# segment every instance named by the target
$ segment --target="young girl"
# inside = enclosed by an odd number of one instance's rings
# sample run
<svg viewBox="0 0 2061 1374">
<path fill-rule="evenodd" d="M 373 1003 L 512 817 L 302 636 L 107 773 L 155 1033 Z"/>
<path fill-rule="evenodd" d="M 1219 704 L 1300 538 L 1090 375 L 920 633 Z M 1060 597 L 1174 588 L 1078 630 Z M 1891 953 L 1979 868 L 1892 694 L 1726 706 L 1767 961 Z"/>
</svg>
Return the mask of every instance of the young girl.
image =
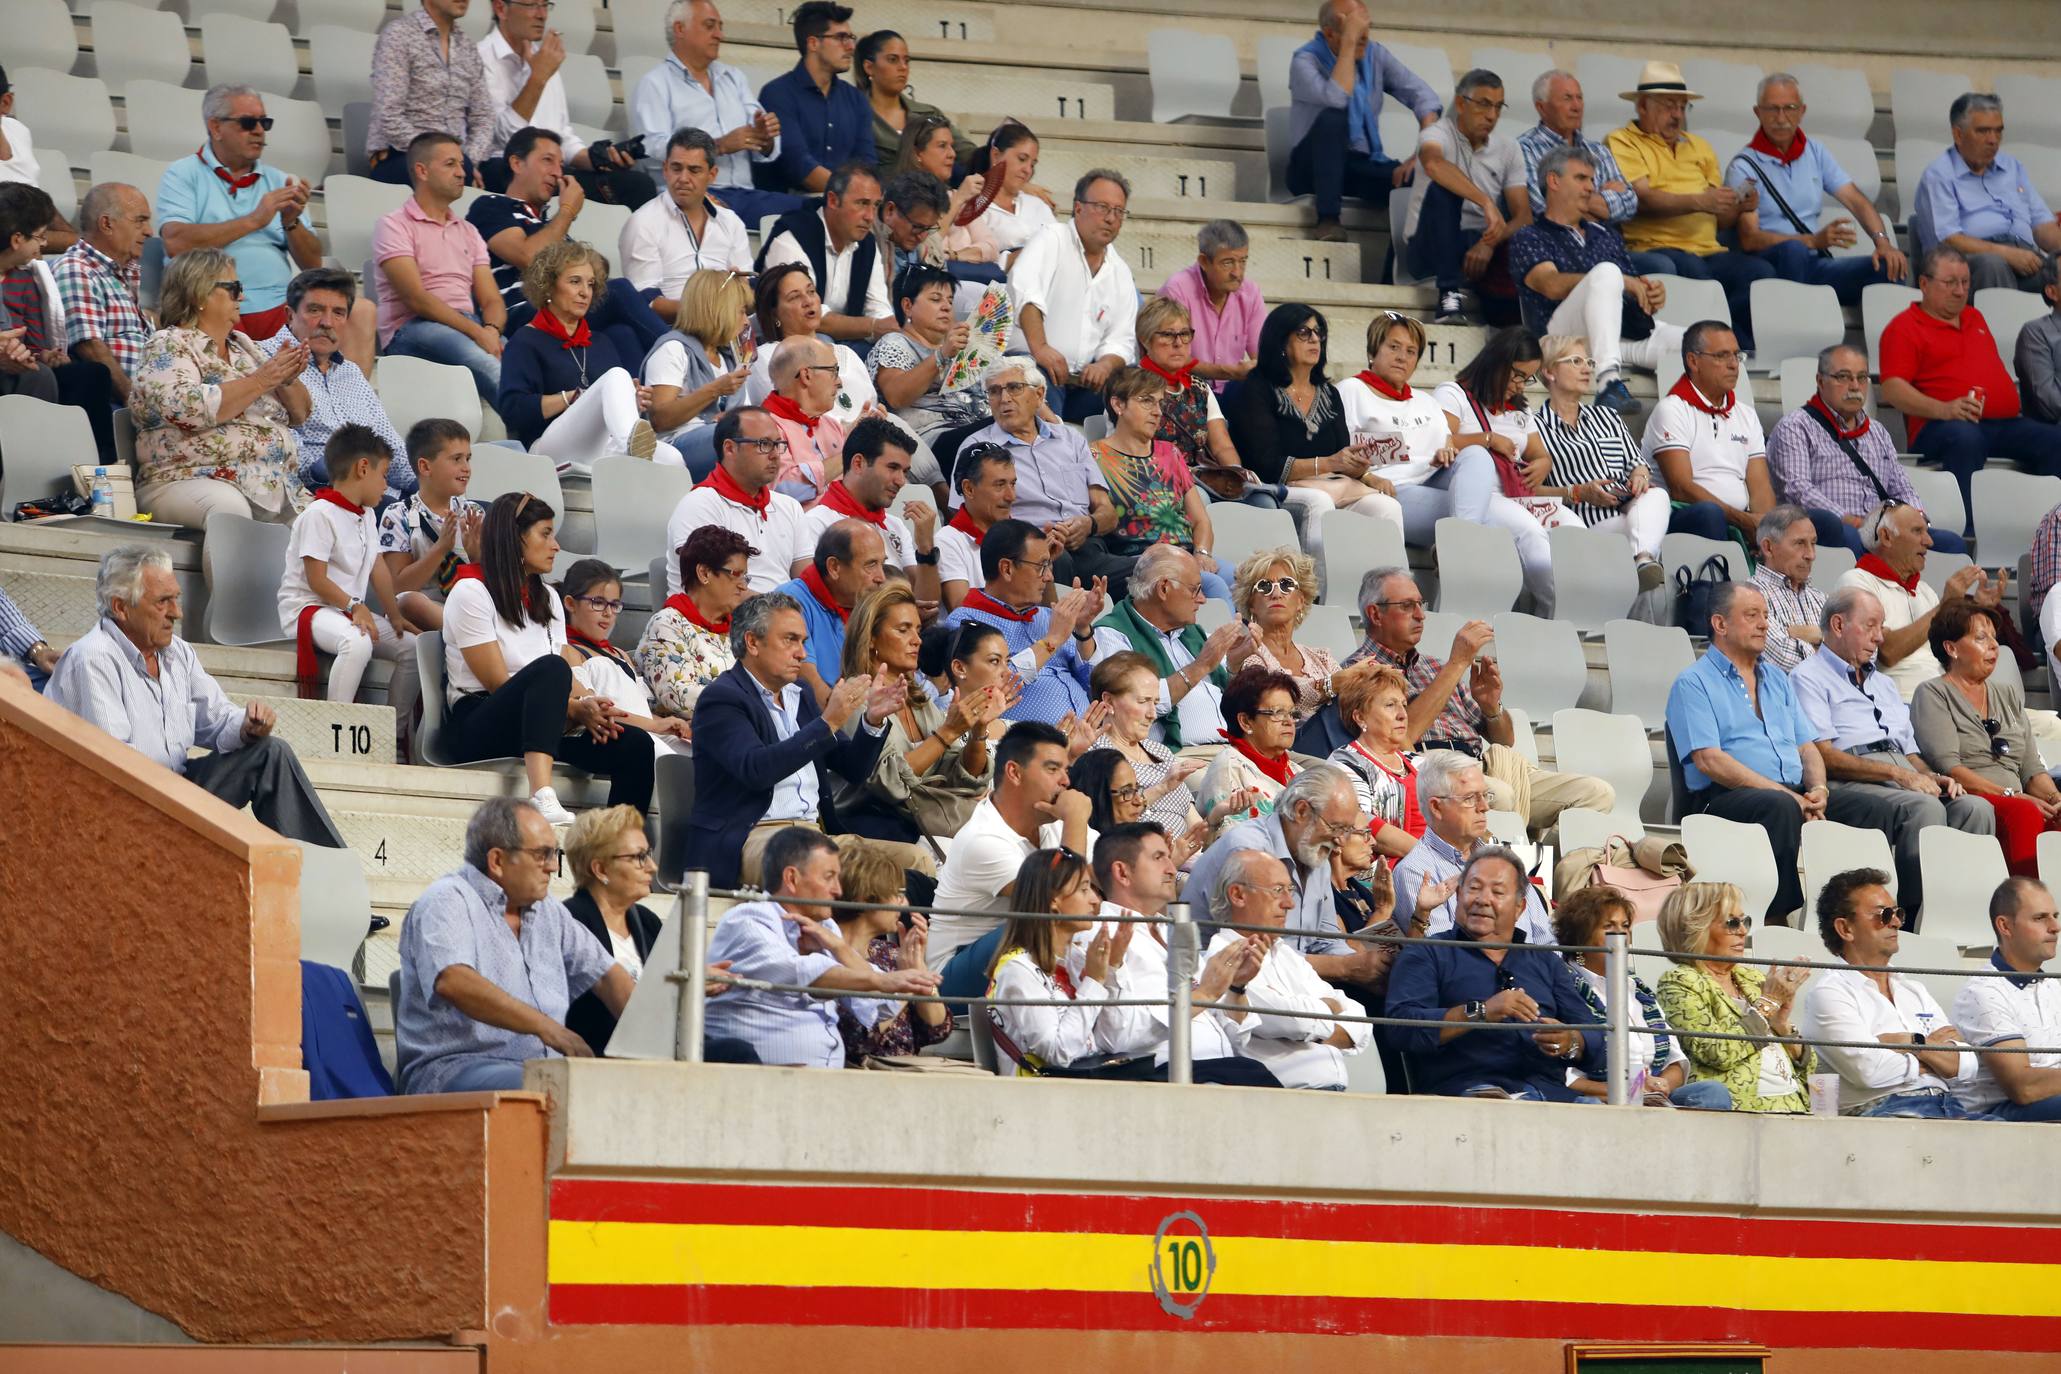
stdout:
<svg viewBox="0 0 2061 1374">
<path fill-rule="evenodd" d="M 477 564 L 483 508 L 464 498 L 470 477 L 471 451 L 469 434 L 458 421 L 431 417 L 414 423 L 406 438 L 407 453 L 418 474 L 418 492 L 389 506 L 379 522 L 380 553 L 398 595 L 402 612 L 412 624 L 426 630 L 442 629 L 444 602 L 462 564 Z"/>
<path fill-rule="evenodd" d="M 600 559 L 580 559 L 567 570 L 558 587 L 567 615 L 567 643 L 561 654 L 574 666 L 574 678 L 589 691 L 610 701 L 623 711 L 622 724 L 649 733 L 655 749 L 690 754 L 691 731 L 687 720 L 655 713 L 642 677 L 632 656 L 609 641 L 622 607 L 622 583 L 614 568 Z"/>
</svg>

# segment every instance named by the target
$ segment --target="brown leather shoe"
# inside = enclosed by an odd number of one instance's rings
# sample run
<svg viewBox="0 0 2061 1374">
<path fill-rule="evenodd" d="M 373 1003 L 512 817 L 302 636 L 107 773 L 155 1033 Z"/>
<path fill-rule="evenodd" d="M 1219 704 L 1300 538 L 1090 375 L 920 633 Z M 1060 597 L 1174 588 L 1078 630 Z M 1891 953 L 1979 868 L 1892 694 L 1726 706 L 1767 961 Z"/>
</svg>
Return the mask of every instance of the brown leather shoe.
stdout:
<svg viewBox="0 0 2061 1374">
<path fill-rule="evenodd" d="M 1345 242 L 1347 237 L 1340 222 L 1335 219 L 1320 219 L 1309 237 L 1319 242 Z"/>
</svg>

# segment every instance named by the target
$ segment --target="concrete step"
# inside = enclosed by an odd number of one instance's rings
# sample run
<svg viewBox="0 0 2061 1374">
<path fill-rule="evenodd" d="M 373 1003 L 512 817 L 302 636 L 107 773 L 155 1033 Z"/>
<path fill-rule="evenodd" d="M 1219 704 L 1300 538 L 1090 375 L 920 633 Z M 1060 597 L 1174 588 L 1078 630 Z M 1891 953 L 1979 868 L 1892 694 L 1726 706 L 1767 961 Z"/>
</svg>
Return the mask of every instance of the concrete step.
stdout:
<svg viewBox="0 0 2061 1374">
<path fill-rule="evenodd" d="M 1069 199 L 1077 179 L 1093 168 L 1113 168 L 1130 180 L 1132 197 L 1220 202 L 1234 199 L 1239 185 L 1239 166 L 1233 160 L 1192 155 L 1148 156 L 1129 149 L 1118 150 L 1107 147 L 1041 147 L 1037 178 L 1063 202 Z M 1264 187 L 1264 168 L 1258 186 Z"/>
<path fill-rule="evenodd" d="M 469 817 L 480 801 L 496 796 L 527 796 L 528 790 L 521 766 L 515 761 L 450 768 L 318 758 L 305 763 L 310 779 L 331 807 L 404 817 L 423 816 Z M 605 804 L 608 787 L 606 780 L 558 768 L 552 783 L 564 805 L 573 809 Z"/>
<path fill-rule="evenodd" d="M 340 809 L 331 804 L 331 816 L 363 866 L 368 878 L 406 881 L 425 886 L 460 866 L 468 818 L 462 815 L 399 814 Z M 574 890 L 570 877 L 562 875 L 553 882 L 552 891 L 562 898 Z"/>
<path fill-rule="evenodd" d="M 231 698 L 241 705 L 260 698 L 275 711 L 277 722 L 274 733 L 289 744 L 304 765 L 316 759 L 356 761 L 392 766 L 396 758 L 396 715 L 390 706 L 367 703 L 342 703 L 230 692 Z"/>
</svg>

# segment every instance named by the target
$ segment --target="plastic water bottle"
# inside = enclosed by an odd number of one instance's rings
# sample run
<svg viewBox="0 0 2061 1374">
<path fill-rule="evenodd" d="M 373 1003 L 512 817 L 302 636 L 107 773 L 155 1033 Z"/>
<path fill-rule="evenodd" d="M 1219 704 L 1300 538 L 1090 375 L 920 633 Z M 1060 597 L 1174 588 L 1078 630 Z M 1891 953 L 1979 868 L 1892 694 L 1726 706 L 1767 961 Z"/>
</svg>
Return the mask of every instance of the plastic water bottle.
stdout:
<svg viewBox="0 0 2061 1374">
<path fill-rule="evenodd" d="M 111 519 L 115 516 L 112 489 L 107 467 L 95 467 L 91 488 L 91 512 L 94 516 Z"/>
</svg>

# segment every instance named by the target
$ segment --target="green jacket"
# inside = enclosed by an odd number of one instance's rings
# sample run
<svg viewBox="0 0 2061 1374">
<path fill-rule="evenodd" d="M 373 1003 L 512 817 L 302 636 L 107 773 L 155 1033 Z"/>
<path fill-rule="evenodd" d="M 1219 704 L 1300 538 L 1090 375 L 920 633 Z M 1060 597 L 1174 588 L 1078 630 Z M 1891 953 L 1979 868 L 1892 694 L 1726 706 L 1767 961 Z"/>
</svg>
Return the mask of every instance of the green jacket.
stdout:
<svg viewBox="0 0 2061 1374">
<path fill-rule="evenodd" d="M 1177 670 L 1165 651 L 1162 632 L 1139 614 L 1134 598 L 1126 598 L 1095 624 L 1097 629 L 1108 628 L 1122 634 L 1133 649 L 1151 660 L 1162 681 L 1174 676 Z M 1177 750 L 1184 747 L 1177 710 L 1171 710 L 1159 719 L 1166 747 Z M 1206 637 L 1198 625 L 1189 624 L 1176 636 L 1192 656 L 1200 658 Z M 1211 672 L 1209 679 L 1221 691 L 1230 679 L 1226 668 L 1221 664 Z"/>
</svg>

